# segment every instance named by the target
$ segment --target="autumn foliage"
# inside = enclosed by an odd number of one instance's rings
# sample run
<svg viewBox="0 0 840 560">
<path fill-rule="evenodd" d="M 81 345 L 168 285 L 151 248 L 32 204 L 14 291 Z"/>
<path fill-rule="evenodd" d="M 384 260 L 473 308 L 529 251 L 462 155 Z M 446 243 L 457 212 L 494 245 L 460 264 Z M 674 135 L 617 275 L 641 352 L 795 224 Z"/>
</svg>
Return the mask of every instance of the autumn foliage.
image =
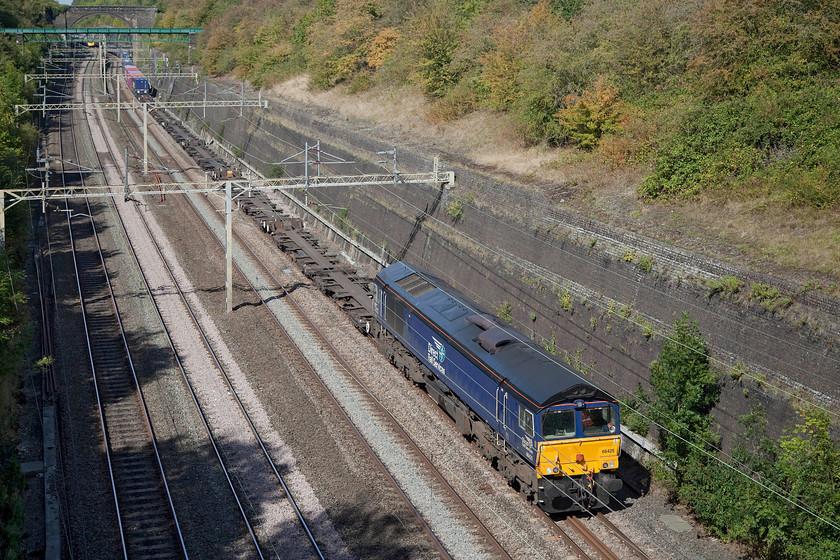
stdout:
<svg viewBox="0 0 840 560">
<path fill-rule="evenodd" d="M 608 82 L 603 78 L 599 78 L 592 86 L 581 94 L 570 94 L 564 98 L 564 107 L 555 115 L 563 131 L 583 148 L 588 149 L 595 148 L 603 135 L 619 132 L 624 118 L 621 101 L 618 95 L 618 88 Z"/>
<path fill-rule="evenodd" d="M 840 13 L 834 1 L 738 0 L 429 0 L 408 3 L 397 0 L 198 0 L 170 0 L 161 19 L 163 26 L 204 26 L 201 63 L 212 72 L 233 72 L 259 85 L 274 83 L 306 71 L 315 89 L 349 85 L 350 92 L 377 86 L 415 86 L 433 101 L 433 118 L 444 119 L 478 110 L 492 110 L 504 115 L 525 142 L 578 150 L 612 165 L 636 165 L 648 174 L 637 191 L 644 198 L 688 199 L 704 195 L 721 198 L 761 196 L 774 204 L 831 209 L 840 205 L 840 56 Z"/>
</svg>

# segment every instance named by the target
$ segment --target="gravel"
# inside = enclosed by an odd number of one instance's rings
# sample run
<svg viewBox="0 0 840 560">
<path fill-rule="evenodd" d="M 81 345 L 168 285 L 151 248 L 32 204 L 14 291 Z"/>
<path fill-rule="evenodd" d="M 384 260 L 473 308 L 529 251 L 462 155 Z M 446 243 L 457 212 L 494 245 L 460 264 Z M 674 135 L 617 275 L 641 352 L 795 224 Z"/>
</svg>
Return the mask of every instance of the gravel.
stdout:
<svg viewBox="0 0 840 560">
<path fill-rule="evenodd" d="M 116 200 L 176 348 L 229 462 L 238 464 L 237 485 L 248 489 L 248 507 L 259 519 L 259 533 L 278 558 L 306 558 L 282 492 L 265 479 L 264 462 L 254 451 L 249 432 L 193 327 L 136 219 L 139 211 L 148 220 L 170 266 L 269 451 L 314 529 L 329 558 L 429 558 L 436 554 L 358 444 L 324 390 L 299 361 L 264 313 L 270 308 L 327 387 L 455 558 L 488 558 L 480 537 L 449 505 L 423 468 L 410 458 L 398 436 L 372 410 L 360 388 L 289 309 L 290 299 L 237 248 L 233 257 L 268 302 L 261 306 L 238 277 L 234 288 L 234 313 L 224 314 L 223 252 L 186 208 L 184 197 L 178 196 L 159 204 L 145 197 L 140 205 Z M 515 558 L 568 558 L 570 552 L 550 533 L 534 511 L 457 431 L 449 418 L 424 393 L 412 387 L 330 301 L 319 293 L 248 217 L 236 212 L 233 218 L 257 253 L 373 392 Z M 133 352 L 142 359 L 140 373 L 156 434 L 163 442 L 164 459 L 193 557 L 249 557 L 248 545 L 220 476 L 151 307 L 126 252 L 125 240 L 113 220 L 103 216 L 103 240 L 120 307 L 132 332 Z M 78 414 L 90 406 L 90 382 L 84 369 L 72 367 L 83 358 L 73 311 L 71 278 L 61 275 L 60 246 L 55 246 L 57 278 L 57 331 L 64 465 L 68 467 L 62 506 L 75 557 L 113 557 L 114 546 L 101 458 L 95 451 L 100 439 L 89 415 Z M 610 519 L 655 558 L 739 558 L 738 553 L 703 535 L 693 524 L 688 531 L 667 516 L 688 517 L 672 508 L 655 492 L 627 502 Z M 116 133 L 106 131 L 93 136 L 95 150 L 104 154 L 106 147 L 126 144 Z M 218 211 L 196 201 L 218 238 L 224 238 Z M 110 183 L 120 183 L 121 160 L 104 168 Z M 38 445 L 27 438 L 21 449 L 34 456 Z M 27 550 L 38 550 L 39 540 L 30 537 Z M 29 414 L 28 433 L 37 432 Z"/>
</svg>

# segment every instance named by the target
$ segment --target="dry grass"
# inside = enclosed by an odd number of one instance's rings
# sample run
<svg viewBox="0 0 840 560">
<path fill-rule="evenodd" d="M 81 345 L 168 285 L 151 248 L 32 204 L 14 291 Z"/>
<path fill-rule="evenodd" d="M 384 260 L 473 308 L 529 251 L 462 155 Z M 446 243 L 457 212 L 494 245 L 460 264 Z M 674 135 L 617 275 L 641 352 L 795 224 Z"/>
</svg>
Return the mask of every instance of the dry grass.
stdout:
<svg viewBox="0 0 840 560">
<path fill-rule="evenodd" d="M 540 175 L 555 181 L 565 181 L 564 174 L 552 166 L 557 157 L 553 151 L 541 146 L 524 147 L 521 141 L 512 131 L 512 127 L 499 115 L 484 111 L 477 112 L 453 122 L 434 122 L 429 118 L 430 108 L 419 90 L 409 87 L 399 89 L 377 90 L 351 95 L 346 93 L 346 88 L 339 87 L 330 90 L 313 92 L 308 89 L 309 79 L 305 76 L 299 76 L 274 87 L 270 93 L 299 102 L 320 106 L 337 112 L 347 119 L 379 127 L 396 136 L 422 139 L 427 145 L 444 147 L 449 151 L 470 159 L 483 166 L 525 176 L 539 170 Z"/>
<path fill-rule="evenodd" d="M 636 195 L 636 189 L 645 176 L 645 170 L 636 168 L 612 168 L 592 157 L 574 150 L 525 145 L 502 114 L 480 111 L 451 122 L 434 122 L 428 116 L 434 111 L 419 91 L 409 86 L 397 89 L 378 89 L 351 95 L 343 88 L 315 92 L 308 90 L 308 78 L 302 75 L 277 86 L 270 93 L 297 102 L 330 109 L 348 121 L 380 128 L 385 135 L 408 139 L 464 157 L 481 166 L 544 184 L 558 184 L 556 201 L 590 216 L 723 259 L 785 277 L 801 284 L 818 284 L 826 291 L 840 294 L 840 218 L 834 212 L 766 206 L 757 201 L 716 203 L 705 200 L 682 204 L 642 203 Z"/>
</svg>

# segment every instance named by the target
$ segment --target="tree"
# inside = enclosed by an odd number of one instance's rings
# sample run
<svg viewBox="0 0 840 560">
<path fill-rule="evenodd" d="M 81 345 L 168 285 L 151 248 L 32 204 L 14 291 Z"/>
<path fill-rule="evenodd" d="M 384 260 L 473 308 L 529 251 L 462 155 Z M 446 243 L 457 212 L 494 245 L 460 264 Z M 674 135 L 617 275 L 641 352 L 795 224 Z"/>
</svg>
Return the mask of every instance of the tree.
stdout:
<svg viewBox="0 0 840 560">
<path fill-rule="evenodd" d="M 711 429 L 711 419 L 709 414 L 718 400 L 720 393 L 717 373 L 711 369 L 705 343 L 696 324 L 686 312 L 674 323 L 674 332 L 664 343 L 659 359 L 653 362 L 650 381 L 656 400 L 654 407 L 656 421 L 664 428 L 660 434 L 660 444 L 667 459 L 678 464 L 692 453 L 695 445 L 706 447 L 705 443 L 714 439 Z"/>
<path fill-rule="evenodd" d="M 594 148 L 598 143 L 603 135 L 619 131 L 625 118 L 622 103 L 619 97 L 619 89 L 601 77 L 591 87 L 580 95 L 574 94 L 567 96 L 564 101 L 565 107 L 555 115 L 562 129 L 568 136 L 579 144 L 581 148 L 588 149 Z"/>
</svg>

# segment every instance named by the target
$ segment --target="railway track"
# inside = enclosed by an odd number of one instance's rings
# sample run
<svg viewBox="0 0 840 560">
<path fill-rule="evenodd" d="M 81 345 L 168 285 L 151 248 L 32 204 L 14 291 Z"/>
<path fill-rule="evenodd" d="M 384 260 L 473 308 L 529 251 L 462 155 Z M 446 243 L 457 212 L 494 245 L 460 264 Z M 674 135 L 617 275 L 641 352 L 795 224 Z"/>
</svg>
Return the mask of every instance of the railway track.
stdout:
<svg viewBox="0 0 840 560">
<path fill-rule="evenodd" d="M 263 230 L 272 233 L 278 247 L 292 254 L 300 269 L 326 294 L 336 300 L 360 330 L 364 330 L 365 321 L 370 320 L 369 309 L 358 302 L 367 297 L 367 292 L 361 287 L 365 280 L 358 277 L 338 259 L 319 246 L 316 238 L 301 229 L 299 220 L 291 216 L 278 214 L 272 204 L 263 200 L 246 199 L 240 207 L 258 222 Z M 277 288 L 283 290 L 284 299 L 291 302 L 305 328 L 329 347 L 345 369 L 379 406 L 376 414 L 402 430 L 400 425 L 367 388 L 362 380 L 296 302 L 295 298 L 271 272 L 266 264 L 262 262 L 246 241 L 235 232 L 237 241 L 274 281 Z M 619 558 L 583 524 L 575 520 L 569 522 L 571 526 L 598 555 L 606 560 Z M 412 450 L 430 470 L 438 474 L 438 482 L 448 486 L 448 482 L 419 448 L 415 445 Z M 576 554 L 584 558 L 588 556 L 574 541 L 564 535 L 564 539 Z M 461 500 L 460 506 L 471 515 L 476 526 L 484 526 Z M 640 550 L 624 537 L 630 548 L 638 552 L 640 558 L 646 558 Z M 248 281 L 254 292 L 258 294 L 262 291 Z M 414 442 L 408 433 L 402 432 L 407 441 Z M 500 544 L 495 551 L 506 554 Z M 622 534 L 610 524 L 615 535 Z M 555 530 L 563 534 L 562 529 L 555 524 Z M 452 495 L 457 496 L 456 492 L 449 486 Z M 240 270 L 242 277 L 247 279 L 247 275 Z M 280 320 L 273 315 L 279 325 Z M 261 298 L 267 308 L 266 301 Z"/>
<path fill-rule="evenodd" d="M 294 497 L 289 489 L 285 484 L 281 475 L 279 474 L 278 469 L 273 463 L 264 445 L 260 442 L 259 445 L 263 449 L 266 459 L 269 463 L 274 471 L 278 481 L 283 487 L 284 491 L 290 502 L 295 507 L 296 513 L 303 527 L 306 528 L 307 534 L 312 535 L 306 524 L 307 523 L 300 511 L 294 504 Z M 247 419 L 250 428 L 259 442 L 259 435 L 254 425 L 248 417 L 248 413 L 237 394 L 235 386 L 224 372 L 224 369 L 219 362 L 214 356 L 214 360 L 225 379 L 225 383 L 236 401 L 236 405 L 242 413 L 243 417 Z M 429 530 L 429 534 L 436 543 L 439 554 L 443 557 L 451 557 L 446 550 L 434 536 L 433 532 Z M 202 220 L 206 220 L 194 200 L 189 200 L 190 207 L 195 211 L 195 216 Z M 259 297 L 264 305 L 266 304 L 265 298 L 260 295 L 261 290 L 251 284 L 251 289 L 256 296 Z M 200 328 L 194 314 L 190 313 L 193 318 L 196 328 Z M 387 469 L 382 466 L 382 471 L 385 476 L 390 477 Z M 425 525 L 425 522 L 419 514 L 415 510 L 418 520 Z M 182 293 L 181 298 L 185 306 L 190 307 Z M 212 347 L 207 342 L 206 346 L 211 355 L 213 352 Z M 273 318 L 282 329 L 276 315 L 271 314 Z M 174 159 L 171 161 L 167 161 L 166 165 L 175 165 Z M 376 458 L 376 454 L 368 447 L 372 457 Z M 414 507 L 406 497 L 406 503 L 413 509 Z M 336 410 L 343 411 L 336 401 Z M 394 481 L 394 487 L 401 492 L 398 485 Z M 303 358 L 303 362 L 309 364 L 303 357 L 302 351 L 299 355 Z M 210 224 L 204 221 L 205 225 L 211 230 Z M 367 445 L 364 439 L 360 437 L 360 441 Z M 315 539 L 313 538 L 312 543 L 317 546 Z M 500 557 L 506 557 L 503 553 Z M 289 339 L 292 344 L 294 347 L 294 343 Z M 175 281 L 173 275 L 172 280 Z M 314 368 L 312 372 L 314 375 Z"/>
<path fill-rule="evenodd" d="M 439 554 L 444 557 L 451 557 L 445 546 L 439 541 L 420 513 L 415 508 L 411 500 L 389 473 L 387 468 L 360 432 L 356 429 L 360 442 L 367 447 L 369 454 L 380 464 L 381 472 L 393 482 L 393 486 L 404 498 L 405 503 L 413 510 L 420 523 L 425 526 L 428 534 L 435 544 Z M 305 323 L 311 335 L 318 337 L 322 343 L 328 344 L 332 348 L 333 357 L 343 363 L 345 367 L 349 367 L 335 348 L 330 345 L 328 340 L 317 329 L 314 324 L 299 307 L 296 307 L 299 319 Z M 484 537 L 492 548 L 494 557 L 509 558 L 504 550 L 485 528 Z M 317 366 L 313 365 L 311 359 L 305 356 L 305 352 L 298 348 L 299 343 L 289 338 L 290 343 L 297 348 L 303 364 L 307 364 L 315 378 L 319 378 L 316 371 Z M 266 286 L 256 286 L 249 280 L 250 287 L 261 300 L 266 309 L 273 308 L 262 294 L 266 292 Z M 401 429 L 387 410 L 380 406 L 377 417 L 379 422 L 390 422 L 396 425 L 398 430 Z M 431 462 L 415 445 L 413 452 L 416 459 L 425 460 L 428 467 L 432 472 L 436 472 Z M 258 260 L 266 274 L 271 274 L 267 267 L 259 260 L 242 239 L 238 237 L 238 242 L 250 253 L 250 257 Z M 214 228 L 207 222 L 207 218 L 202 216 L 194 201 L 189 201 L 197 216 L 203 220 L 210 231 Z M 347 419 L 349 425 L 355 424 L 344 410 L 340 403 L 333 397 L 336 407 Z M 283 324 L 276 313 L 272 312 L 271 317 L 285 334 L 288 330 Z M 437 473 L 437 478 L 433 483 L 443 486 L 449 486 L 444 477 Z M 275 285 L 268 288 L 270 293 L 275 293 L 278 289 L 285 289 L 274 277 Z M 294 304 L 294 299 L 288 291 L 284 291 L 282 298 Z M 402 436 L 409 445 L 413 445 L 413 440 L 403 431 Z M 477 527 L 484 526 L 473 516 L 474 522 Z M 173 166 L 172 161 L 167 161 L 164 166 Z M 452 496 L 458 495 L 449 487 Z M 468 515 L 473 515 L 469 510 L 464 508 Z M 243 278 L 247 279 L 247 275 L 243 274 Z M 328 285 L 335 286 L 335 282 Z M 361 382 L 357 375 L 356 380 Z M 231 383 L 231 390 L 234 390 Z M 324 384 L 325 388 L 330 389 Z"/>
<path fill-rule="evenodd" d="M 283 232 L 273 236 L 278 246 L 285 251 L 292 253 L 301 270 L 316 283 L 321 290 L 338 301 L 342 308 L 350 315 L 361 331 L 367 317 L 363 307 L 358 304 L 354 295 L 359 284 L 358 279 L 343 266 L 338 259 L 325 253 L 323 248 L 318 247 L 316 239 L 312 236 L 289 228 L 287 224 L 280 228 Z M 623 557 L 613 551 L 610 545 L 606 544 L 585 524 L 578 518 L 572 516 L 558 523 L 536 508 L 545 518 L 552 530 L 569 548 L 577 557 L 582 559 L 599 558 L 606 560 L 619 560 Z M 620 546 L 630 552 L 634 557 L 645 560 L 649 557 L 600 512 L 595 517 L 620 542 Z M 247 203 L 242 207 L 246 213 L 252 215 L 265 227 L 267 217 L 255 204 Z M 570 531 L 577 534 L 596 555 L 592 557 L 569 536 Z M 297 224 L 297 219 L 290 219 L 288 223 Z M 365 384 L 359 379 L 360 385 Z M 391 415 L 386 409 L 385 414 Z"/>
<path fill-rule="evenodd" d="M 95 212 L 89 204 L 72 203 L 68 201 L 65 207 L 68 233 L 72 251 L 91 371 L 94 382 L 98 411 L 124 558 L 186 558 L 187 554 L 146 407 L 137 378 L 106 270 L 94 220 Z M 62 134 L 59 121 L 59 137 L 70 143 L 59 152 L 62 162 L 71 159 L 80 163 L 80 154 L 74 133 Z M 88 219 L 74 219 L 73 213 Z M 61 173 L 63 181 L 70 173 Z M 70 157 L 64 152 L 69 148 L 71 152 Z"/>
<path fill-rule="evenodd" d="M 293 294 L 288 291 L 242 237 L 236 234 L 237 241 L 262 268 L 263 272 L 271 277 L 283 294 L 285 300 L 292 305 L 287 307 L 296 317 L 309 335 L 327 348 L 330 355 L 339 363 L 341 368 L 355 381 L 365 400 L 364 406 L 375 411 L 373 418 L 382 426 L 388 426 L 397 432 L 415 460 L 423 464 L 428 471 L 434 474 L 434 485 L 445 488 L 453 505 L 460 508 L 479 529 L 497 557 L 510 558 L 505 550 L 469 507 L 463 501 L 460 496 L 434 464 L 391 413 L 376 397 L 353 368 L 301 307 L 297 303 Z M 272 310 L 271 315 L 276 324 L 286 335 L 289 341 L 295 347 L 313 375 L 331 395 L 338 410 L 342 413 L 358 435 L 360 442 L 377 461 L 383 474 L 393 482 L 394 487 L 404 499 L 405 503 L 417 516 L 435 543 L 439 552 L 446 557 L 452 557 L 446 546 L 437 536 L 413 502 L 411 498 L 400 486 L 367 438 L 356 426 L 358 420 L 353 418 L 347 413 L 330 385 L 323 380 L 319 368 L 288 332 L 287 322 Z M 255 286 L 240 269 L 240 273 L 267 308 L 267 301 L 261 294 L 262 290 Z M 326 285 L 334 287 L 339 284 L 331 282 Z M 212 229 L 208 223 L 208 229 Z M 354 305 L 354 309 L 360 308 Z"/>
<path fill-rule="evenodd" d="M 299 228 L 292 217 L 283 217 L 283 235 L 274 235 L 278 246 L 295 254 L 302 271 L 325 293 L 333 297 L 352 318 L 357 327 L 363 331 L 367 316 L 366 307 L 358 302 L 364 291 L 361 286 L 365 280 L 356 276 L 333 257 L 317 246 L 317 241 L 310 237 L 308 250 L 300 247 L 298 238 L 308 238 L 308 234 Z M 296 302 L 294 297 L 270 271 L 270 267 L 261 261 L 241 237 L 237 242 L 251 254 L 247 258 L 259 263 L 263 272 L 273 279 L 274 285 L 268 288 L 264 285 L 252 286 L 254 293 L 282 290 L 282 300 L 292 304 L 291 308 L 296 320 L 303 325 L 309 336 L 319 340 L 319 345 L 326 345 L 333 359 L 353 378 L 355 383 L 363 392 L 367 392 L 365 407 L 378 405 L 376 397 L 366 386 L 363 380 L 332 345 L 316 324 Z M 375 414 L 377 422 L 388 424 L 397 432 L 401 431 L 404 441 L 413 443 L 412 437 L 403 429 L 387 409 L 378 403 L 380 407 Z M 428 471 L 436 474 L 435 485 L 449 486 L 444 476 L 435 470 L 434 463 L 417 445 L 411 453 L 421 462 L 425 461 Z M 507 554 L 486 529 L 483 537 L 495 556 L 507 558 Z M 259 220 L 261 211 L 247 204 L 242 207 Z M 288 324 L 272 312 L 273 318 L 282 329 L 288 330 Z M 275 227 L 263 225 L 265 229 L 277 233 L 277 217 L 268 217 Z M 344 409 L 346 404 L 339 401 L 340 397 L 333 394 L 338 409 Z M 450 556 L 444 545 L 439 542 L 439 552 L 444 556 Z M 270 302 L 261 297 L 262 307 L 272 309 Z M 461 500 L 450 486 L 450 492 L 453 500 Z M 459 507 L 463 513 L 470 510 L 461 501 Z M 472 520 L 476 526 L 483 526 L 475 516 Z M 228 380 L 228 387 L 235 393 L 234 385 Z M 301 355 L 308 363 L 311 359 L 304 356 L 306 352 L 302 350 Z M 248 277 L 247 272 L 241 271 L 243 279 Z M 207 227 L 212 231 L 215 227 L 208 223 Z M 387 473 L 387 468 L 383 463 L 382 470 Z M 406 495 L 406 500 L 409 504 L 412 499 Z M 326 384 L 328 390 L 335 391 Z M 395 488 L 400 485 L 395 480 Z M 423 516 L 418 512 L 418 520 Z M 290 335 L 289 341 L 295 343 Z M 372 456 L 377 454 L 371 449 Z M 434 534 L 430 527 L 429 533 Z"/>
<path fill-rule="evenodd" d="M 138 386 L 130 356 L 126 350 L 125 334 L 113 307 L 113 295 L 110 291 L 100 251 L 95 246 L 94 223 L 74 224 L 68 213 L 68 230 L 72 240 L 91 367 L 97 395 L 97 403 L 103 432 L 124 556 L 128 558 L 178 558 L 187 557 L 173 504 L 168 489 L 142 395 Z"/>
<path fill-rule="evenodd" d="M 280 473 L 280 468 L 274 463 L 229 380 L 188 302 L 142 214 L 130 216 L 134 222 L 143 224 L 146 235 L 140 240 L 136 231 L 129 235 L 129 228 L 122 214 L 133 210 L 126 205 L 120 210 L 114 202 L 115 214 L 126 237 L 131 240 L 129 246 L 148 295 L 169 342 L 171 350 L 181 372 L 182 379 L 204 427 L 209 441 L 241 516 L 258 558 L 274 556 L 323 559 L 324 555 L 300 513 Z M 250 429 L 254 439 L 253 446 L 264 459 L 267 468 L 258 475 L 257 458 L 252 451 L 237 448 L 228 428 L 223 428 L 213 415 L 205 413 L 207 405 L 202 406 L 195 383 L 191 382 L 192 377 L 168 331 L 173 322 L 166 320 L 178 313 L 188 315 L 192 320 L 195 336 L 201 339 L 218 372 L 225 380 L 227 387 L 221 391 L 233 397 L 235 403 L 213 403 L 213 408 L 235 408 L 237 402 L 244 423 L 232 431 L 243 433 Z M 267 497 L 272 502 L 289 505 L 295 510 L 307 542 L 302 548 L 308 547 L 313 553 L 307 556 L 298 551 L 291 555 L 289 547 L 300 548 L 299 542 L 289 543 L 290 527 L 286 526 L 283 531 L 265 527 L 264 519 L 270 512 L 265 511 Z M 153 247 L 159 262 L 142 266 L 133 245 L 138 243 Z M 257 496 L 255 486 L 266 488 L 269 495 Z M 150 283 L 156 286 L 173 286 L 175 291 L 150 288 Z M 276 542 L 281 535 L 286 544 L 286 551 Z M 111 156 L 116 162 L 119 156 L 111 151 Z M 151 279 L 146 278 L 149 270 L 153 271 Z M 184 330 L 177 335 L 183 340 Z"/>
<path fill-rule="evenodd" d="M 298 266 L 312 279 L 321 290 L 339 302 L 343 310 L 349 314 L 360 329 L 368 318 L 369 311 L 357 302 L 366 296 L 366 291 L 361 288 L 362 280 L 341 264 L 337 258 L 318 246 L 317 239 L 305 232 L 299 230 L 299 220 L 290 216 L 280 216 L 279 219 L 288 221 L 274 237 L 278 247 L 293 254 Z M 377 418 L 394 426 L 412 447 L 412 452 L 429 470 L 437 475 L 436 483 L 447 487 L 453 498 L 479 528 L 484 526 L 418 446 L 388 410 L 380 403 L 358 375 L 297 303 L 294 297 L 272 273 L 251 248 L 245 240 L 235 233 L 237 241 L 274 281 L 277 288 L 283 290 L 284 299 L 289 300 L 306 329 L 330 348 L 334 356 L 372 400 L 377 411 Z M 253 200 L 246 200 L 242 205 L 243 210 L 257 219 L 265 231 L 277 232 L 277 214 L 270 218 L 254 205 Z M 486 537 L 492 542 L 495 553 L 508 557 L 502 546 L 484 529 Z M 587 544 L 599 543 L 598 539 L 582 525 L 577 531 L 586 535 Z M 564 534 L 566 542 L 581 558 L 587 558 L 586 553 Z M 241 271 L 240 272 L 257 295 L 262 291 L 254 286 Z M 598 551 L 610 553 L 602 543 Z M 275 320 L 282 327 L 279 317 L 272 313 Z M 556 531 L 563 533 L 562 529 L 554 525 Z M 613 554 L 604 558 L 616 558 Z M 298 226 L 289 228 L 289 223 Z M 265 306 L 265 299 L 260 298 Z M 387 473 L 383 465 L 383 472 Z"/>
<path fill-rule="evenodd" d="M 197 411 L 206 427 L 219 461 L 226 475 L 260 557 L 270 555 L 263 548 L 276 548 L 268 543 L 261 545 L 255 526 L 259 524 L 260 513 L 244 505 L 258 500 L 244 486 L 241 481 L 254 478 L 254 453 L 262 456 L 268 471 L 262 473 L 261 478 L 257 483 L 273 489 L 278 482 L 283 492 L 277 496 L 278 500 L 286 504 L 294 510 L 294 515 L 305 535 L 306 544 L 317 558 L 323 559 L 325 555 L 296 502 L 294 496 L 281 473 L 282 467 L 278 467 L 268 450 L 269 445 L 264 442 L 249 414 L 235 386 L 215 352 L 188 299 L 179 285 L 178 279 L 167 263 L 162 251 L 156 241 L 148 223 L 142 215 L 138 216 L 148 235 L 148 240 L 154 247 L 159 258 L 167 273 L 170 287 L 174 287 L 176 294 L 151 289 L 146 283 L 147 292 L 154 304 L 162 325 L 167 325 L 163 315 L 171 315 L 173 306 L 180 304 L 191 319 L 193 327 L 201 339 L 233 401 L 224 406 L 239 410 L 245 425 L 242 429 L 249 429 L 253 439 L 253 450 L 244 454 L 229 449 L 225 450 L 226 444 L 214 435 L 213 422 L 203 411 L 196 393 L 196 388 L 180 359 L 179 364 L 185 384 L 193 397 Z M 173 350 L 177 358 L 178 352 L 173 343 Z M 269 531 L 261 531 L 265 536 Z M 241 482 L 234 485 L 234 480 Z"/>
<path fill-rule="evenodd" d="M 244 200 L 240 208 L 257 221 L 261 228 L 272 236 L 280 249 L 292 255 L 301 271 L 314 282 L 322 292 L 333 298 L 350 317 L 359 330 L 366 331 L 366 321 L 372 320 L 369 307 L 359 303 L 367 297 L 367 291 L 361 287 L 365 280 L 360 278 L 338 258 L 320 245 L 316 237 L 302 230 L 300 219 L 277 212 L 273 204 L 259 197 Z M 581 537 L 587 545 L 603 560 L 619 560 L 619 556 L 576 517 L 570 517 L 561 523 Z M 602 514 L 598 513 L 596 518 L 635 558 L 648 559 L 643 551 L 639 548 Z M 553 530 L 579 558 L 589 558 L 586 552 L 572 540 L 559 524 L 545 516 Z M 336 351 L 337 356 L 361 386 L 367 391 L 364 383 Z M 295 303 L 293 294 L 285 293 L 303 317 L 308 319 L 304 311 Z M 257 258 L 244 239 L 239 238 L 238 242 L 242 244 Z M 382 413 L 394 420 L 389 411 L 383 408 Z M 327 338 L 318 330 L 319 336 L 329 345 Z M 317 326 L 310 322 L 311 327 L 317 331 Z M 428 461 L 429 468 L 435 470 L 434 466 Z M 277 280 L 277 285 L 282 288 L 282 284 Z M 422 450 L 415 450 L 422 455 Z M 268 269 L 260 260 L 261 265 Z"/>
</svg>

